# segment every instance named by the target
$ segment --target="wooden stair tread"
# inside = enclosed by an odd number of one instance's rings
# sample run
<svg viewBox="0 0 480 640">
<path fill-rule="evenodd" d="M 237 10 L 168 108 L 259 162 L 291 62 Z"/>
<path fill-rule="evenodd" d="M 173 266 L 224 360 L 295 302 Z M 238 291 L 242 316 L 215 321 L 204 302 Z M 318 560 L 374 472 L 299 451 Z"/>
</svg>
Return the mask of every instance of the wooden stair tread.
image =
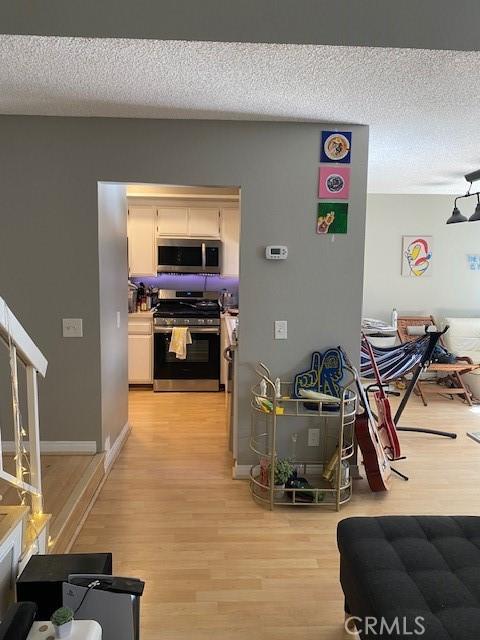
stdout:
<svg viewBox="0 0 480 640">
<path fill-rule="evenodd" d="M 30 511 L 28 507 L 20 506 L 2 506 L 0 509 L 0 546 L 4 542 L 16 527 L 18 526 L 19 522 L 24 522 L 24 529 L 26 528 L 26 524 L 28 520 Z"/>
</svg>

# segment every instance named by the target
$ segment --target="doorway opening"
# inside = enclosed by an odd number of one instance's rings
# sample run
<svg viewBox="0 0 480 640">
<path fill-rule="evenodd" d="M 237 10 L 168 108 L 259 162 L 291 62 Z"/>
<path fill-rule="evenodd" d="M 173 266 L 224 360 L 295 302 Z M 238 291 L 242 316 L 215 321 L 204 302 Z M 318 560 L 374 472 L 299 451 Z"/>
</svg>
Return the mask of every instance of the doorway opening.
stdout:
<svg viewBox="0 0 480 640">
<path fill-rule="evenodd" d="M 230 456 L 236 456 L 236 413 L 234 352 L 237 346 L 239 307 L 240 188 L 236 186 L 203 186 L 130 183 L 99 183 L 99 220 L 102 353 L 102 386 L 115 386 L 111 379 L 103 381 L 103 372 L 116 366 L 116 377 L 123 377 L 123 386 L 119 379 L 116 392 L 124 394 L 128 380 L 128 401 L 136 416 L 149 414 L 152 419 L 170 420 L 184 407 L 193 406 L 205 416 L 222 411 L 220 427 Z M 105 448 L 115 441 L 122 423 L 119 406 L 128 411 L 125 401 L 116 402 L 102 393 L 102 403 L 112 403 L 103 414 Z M 105 420 L 116 420 L 116 424 L 105 424 Z M 115 328 L 111 321 L 115 314 Z M 123 294 L 123 311 L 120 298 Z"/>
</svg>

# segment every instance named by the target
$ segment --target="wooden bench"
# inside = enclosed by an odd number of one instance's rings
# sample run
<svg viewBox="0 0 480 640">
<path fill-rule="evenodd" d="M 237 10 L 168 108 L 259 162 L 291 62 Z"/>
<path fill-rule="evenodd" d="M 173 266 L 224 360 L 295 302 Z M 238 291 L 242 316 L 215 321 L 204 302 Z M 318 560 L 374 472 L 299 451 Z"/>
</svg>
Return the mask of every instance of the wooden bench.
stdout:
<svg viewBox="0 0 480 640">
<path fill-rule="evenodd" d="M 441 385 L 434 382 L 419 381 L 416 386 L 415 390 L 421 398 L 424 406 L 427 406 L 426 395 L 431 394 L 449 395 L 454 396 L 463 396 L 468 404 L 472 407 L 472 397 L 470 392 L 465 385 L 461 376 L 463 374 L 479 368 L 479 365 L 474 364 L 470 358 L 462 356 L 457 356 L 456 363 L 451 364 L 433 363 L 428 367 L 428 372 L 442 373 L 447 375 L 450 386 Z M 432 316 L 421 317 L 417 316 L 403 316 L 398 318 L 397 327 L 397 333 L 400 341 L 403 343 L 418 339 L 418 335 L 410 335 L 408 332 L 408 327 L 434 326 L 435 322 Z M 442 339 L 440 339 L 440 345 L 445 346 Z"/>
</svg>

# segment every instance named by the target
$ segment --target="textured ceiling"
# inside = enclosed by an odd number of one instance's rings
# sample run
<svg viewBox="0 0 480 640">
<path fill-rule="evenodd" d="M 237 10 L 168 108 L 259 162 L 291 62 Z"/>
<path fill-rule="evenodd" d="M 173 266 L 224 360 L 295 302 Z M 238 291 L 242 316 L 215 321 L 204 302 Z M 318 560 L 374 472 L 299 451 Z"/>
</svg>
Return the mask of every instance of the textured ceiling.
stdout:
<svg viewBox="0 0 480 640">
<path fill-rule="evenodd" d="M 480 83 L 480 52 L 464 52 L 299 45 L 253 44 L 12 36 L 0 36 L 0 113 L 75 116 L 331 121 L 370 124 L 369 192 L 383 193 L 453 193 L 465 191 L 464 173 L 480 167 L 480 147 L 478 143 Z"/>
</svg>

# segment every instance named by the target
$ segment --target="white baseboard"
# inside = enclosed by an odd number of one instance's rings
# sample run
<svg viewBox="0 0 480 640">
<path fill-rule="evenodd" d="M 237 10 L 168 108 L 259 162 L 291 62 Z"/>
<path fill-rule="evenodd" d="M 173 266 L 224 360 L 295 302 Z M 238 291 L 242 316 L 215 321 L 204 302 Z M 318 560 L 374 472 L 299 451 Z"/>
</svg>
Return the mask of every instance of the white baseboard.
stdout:
<svg viewBox="0 0 480 640">
<path fill-rule="evenodd" d="M 131 428 L 128 422 L 127 422 L 122 429 L 120 433 L 116 439 L 114 443 L 105 453 L 104 466 L 106 474 L 110 469 L 117 458 L 124 444 L 130 433 Z"/>
<path fill-rule="evenodd" d="M 232 468 L 232 478 L 235 479 L 247 479 L 250 477 L 250 473 L 251 465 L 239 465 L 236 462 Z"/>
<path fill-rule="evenodd" d="M 97 454 L 97 446 L 95 441 L 40 441 L 40 450 L 42 454 Z M 3 441 L 1 446 L 4 453 L 15 453 L 15 445 L 14 441 Z M 29 442 L 24 440 L 25 447 L 29 450 Z"/>
</svg>

